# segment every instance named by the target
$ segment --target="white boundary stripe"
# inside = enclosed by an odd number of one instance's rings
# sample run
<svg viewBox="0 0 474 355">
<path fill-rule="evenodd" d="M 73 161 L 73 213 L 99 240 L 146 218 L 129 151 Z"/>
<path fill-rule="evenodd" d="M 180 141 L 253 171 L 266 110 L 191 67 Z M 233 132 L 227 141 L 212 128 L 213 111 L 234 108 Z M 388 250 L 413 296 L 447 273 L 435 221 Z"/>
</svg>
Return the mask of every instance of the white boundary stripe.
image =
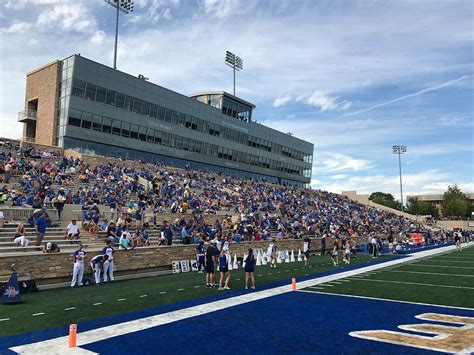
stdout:
<svg viewBox="0 0 474 355">
<path fill-rule="evenodd" d="M 464 267 L 460 266 L 444 265 L 423 264 L 416 264 L 414 263 L 407 266 L 425 267 L 430 267 L 447 268 L 464 269 L 474 269 L 474 267 Z"/>
<path fill-rule="evenodd" d="M 83 332 L 78 333 L 77 340 L 77 347 L 122 335 L 143 330 L 205 314 L 274 296 L 284 294 L 292 291 L 291 285 L 287 285 L 265 290 L 241 295 L 170 312 L 107 326 Z M 297 289 L 302 289 L 313 286 L 351 276 L 356 275 L 375 270 L 400 264 L 449 251 L 456 250 L 454 245 L 422 251 L 404 258 L 400 258 L 377 264 L 370 265 L 356 269 L 329 275 L 297 283 Z M 20 353 L 47 353 L 51 355 L 68 353 L 68 335 L 56 338 L 19 346 L 11 347 L 10 350 Z M 94 353 L 83 349 L 78 350 L 85 354 L 92 354 Z"/>
<path fill-rule="evenodd" d="M 431 306 L 444 308 L 457 309 L 465 310 L 474 311 L 474 308 L 463 307 L 451 306 L 442 305 L 426 303 L 421 303 L 401 300 L 389 299 L 380 298 L 367 296 L 353 295 L 333 293 L 330 292 L 320 291 L 297 290 L 300 292 L 313 293 L 325 295 L 330 295 L 344 297 L 375 300 L 382 301 L 411 304 L 418 305 Z M 314 287 L 309 287 L 312 288 Z"/>
<path fill-rule="evenodd" d="M 92 304 L 95 306 L 102 305 L 102 303 L 100 302 Z"/>
<path fill-rule="evenodd" d="M 75 308 L 77 307 L 70 307 L 68 308 L 63 309 L 66 311 L 73 310 L 77 309 Z"/>
<path fill-rule="evenodd" d="M 425 286 L 436 287 L 449 288 L 466 289 L 470 289 L 474 290 L 474 287 L 461 286 L 449 285 L 428 284 L 426 283 L 406 282 L 402 281 L 384 280 L 376 279 L 360 279 L 356 281 L 360 281 L 378 282 L 387 283 L 404 284 L 408 285 Z"/>
<path fill-rule="evenodd" d="M 469 277 L 474 278 L 474 275 L 453 274 L 439 273 L 423 272 L 413 271 L 395 270 L 385 270 L 388 272 L 406 273 L 419 274 L 434 275 L 441 276 L 445 276 L 464 277 Z"/>
<path fill-rule="evenodd" d="M 43 312 L 38 313 L 32 314 L 32 316 L 38 316 L 46 314 Z"/>
<path fill-rule="evenodd" d="M 7 321 L 11 319 L 9 318 L 2 318 L 4 319 L 0 319 L 0 322 L 5 321 Z"/>
</svg>

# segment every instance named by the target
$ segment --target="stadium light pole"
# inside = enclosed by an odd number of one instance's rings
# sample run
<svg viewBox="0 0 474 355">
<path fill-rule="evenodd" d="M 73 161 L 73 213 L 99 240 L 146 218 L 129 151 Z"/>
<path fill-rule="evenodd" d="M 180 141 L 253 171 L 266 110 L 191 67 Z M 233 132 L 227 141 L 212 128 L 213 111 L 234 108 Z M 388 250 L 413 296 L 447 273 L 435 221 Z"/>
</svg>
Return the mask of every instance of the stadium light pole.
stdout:
<svg viewBox="0 0 474 355">
<path fill-rule="evenodd" d="M 240 57 L 229 51 L 226 51 L 226 56 L 225 61 L 226 65 L 230 66 L 233 70 L 233 94 L 235 97 L 235 85 L 236 79 L 235 81 L 236 75 L 236 71 L 239 71 L 243 69 L 243 61 Z"/>
<path fill-rule="evenodd" d="M 117 70 L 117 53 L 118 39 L 119 17 L 119 13 L 120 11 L 126 14 L 133 12 L 134 1 L 132 0 L 104 0 L 106 3 L 112 6 L 116 9 L 116 17 L 115 36 L 114 57 L 113 68 Z"/>
<path fill-rule="evenodd" d="M 394 154 L 398 154 L 399 158 L 399 166 L 400 182 L 400 186 L 401 206 L 401 210 L 403 213 L 403 198 L 402 179 L 401 160 L 401 155 L 407 152 L 407 147 L 402 145 L 394 145 L 392 149 Z"/>
</svg>

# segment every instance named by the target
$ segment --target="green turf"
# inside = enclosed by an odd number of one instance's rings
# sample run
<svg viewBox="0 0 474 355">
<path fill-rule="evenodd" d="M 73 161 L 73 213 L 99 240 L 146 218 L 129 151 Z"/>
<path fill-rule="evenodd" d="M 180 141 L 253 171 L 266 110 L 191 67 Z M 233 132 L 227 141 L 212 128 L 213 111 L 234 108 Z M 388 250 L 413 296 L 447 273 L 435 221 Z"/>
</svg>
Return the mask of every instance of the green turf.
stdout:
<svg viewBox="0 0 474 355">
<path fill-rule="evenodd" d="M 362 274 L 363 278 L 348 278 L 349 282 L 344 282 L 330 286 L 318 285 L 317 289 L 308 288 L 307 290 L 321 292 L 372 297 L 386 299 L 462 307 L 474 308 L 474 248 L 469 248 L 460 253 L 452 252 L 381 270 L 372 274 Z M 439 267 L 443 265 L 448 267 Z"/>
<path fill-rule="evenodd" d="M 0 322 L 0 337 L 17 334 L 94 319 L 101 317 L 144 309 L 155 306 L 173 303 L 225 292 L 214 289 L 208 289 L 204 287 L 204 274 L 190 273 L 154 277 L 116 282 L 112 284 L 71 289 L 67 288 L 41 291 L 37 293 L 22 295 L 23 304 L 11 305 L 0 304 L 0 319 L 10 318 L 9 321 Z M 272 269 L 268 266 L 257 266 L 255 274 L 257 290 L 259 285 L 285 280 L 289 283 L 292 276 L 299 277 L 334 269 L 329 256 L 313 256 L 311 259 L 312 267 L 303 269 L 303 262 L 278 264 L 278 269 Z M 232 276 L 230 285 L 231 289 L 241 289 L 245 287 L 244 273 L 243 269 L 231 271 Z M 352 265 L 367 263 L 373 260 L 366 255 L 361 255 L 352 261 Z M 32 317 L 33 313 L 44 313 L 44 315 Z M 65 311 L 65 308 L 76 307 L 75 310 Z M 94 307 L 93 303 L 103 303 Z M 148 297 L 139 297 L 146 294 Z M 124 298 L 127 300 L 117 301 Z"/>
</svg>

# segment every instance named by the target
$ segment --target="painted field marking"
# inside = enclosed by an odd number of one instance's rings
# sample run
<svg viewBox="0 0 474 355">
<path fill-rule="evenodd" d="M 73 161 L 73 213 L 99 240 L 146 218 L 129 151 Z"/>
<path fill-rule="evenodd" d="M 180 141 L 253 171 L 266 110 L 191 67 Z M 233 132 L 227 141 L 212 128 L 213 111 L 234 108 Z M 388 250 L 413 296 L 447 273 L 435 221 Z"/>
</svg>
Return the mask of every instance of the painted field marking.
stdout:
<svg viewBox="0 0 474 355">
<path fill-rule="evenodd" d="M 474 290 L 474 287 L 461 286 L 447 285 L 430 284 L 420 283 L 411 282 L 397 281 L 388 280 L 370 279 L 358 279 L 361 281 L 377 282 L 388 283 L 404 284 L 411 285 L 423 286 L 438 287 L 447 288 L 466 289 L 470 289 Z"/>
<path fill-rule="evenodd" d="M 97 303 L 92 304 L 95 306 L 101 305 L 104 303 L 99 302 Z"/>
<path fill-rule="evenodd" d="M 272 273 L 267 273 L 267 275 L 272 275 Z"/>
<path fill-rule="evenodd" d="M 469 277 L 474 278 L 474 275 L 453 274 L 440 273 L 422 272 L 413 271 L 395 270 L 385 270 L 388 272 L 406 273 L 421 274 L 431 275 L 448 276 L 465 277 Z"/>
<path fill-rule="evenodd" d="M 375 300 L 382 301 L 400 303 L 419 305 L 427 306 L 431 306 L 444 308 L 457 309 L 465 310 L 474 311 L 474 308 L 452 306 L 433 304 L 427 303 L 423 303 L 408 301 L 392 299 L 388 299 L 366 296 L 352 295 L 335 293 L 323 291 L 323 292 L 303 290 L 299 290 L 296 292 L 300 292 L 315 293 L 325 295 L 330 295 L 344 297 Z M 316 288 L 314 287 L 307 287 L 310 288 Z"/>
<path fill-rule="evenodd" d="M 66 311 L 73 310 L 77 309 L 75 308 L 77 307 L 70 307 L 68 308 L 63 309 Z"/>
<path fill-rule="evenodd" d="M 280 274 L 282 272 L 278 271 L 277 274 Z"/>
<path fill-rule="evenodd" d="M 311 286 L 308 288 L 312 289 L 323 290 L 324 288 L 323 287 Z M 302 291 L 301 289 L 300 291 Z"/>
<path fill-rule="evenodd" d="M 166 294 L 167 292 L 166 291 L 162 291 L 162 292 L 159 293 L 161 294 Z"/>
<path fill-rule="evenodd" d="M 323 283 L 325 284 L 320 284 L 320 286 L 325 287 L 333 287 L 334 285 L 327 283 Z"/>
<path fill-rule="evenodd" d="M 242 279 L 238 278 L 236 279 L 234 280 L 236 281 L 240 281 Z"/>
<path fill-rule="evenodd" d="M 327 283 L 328 284 L 334 284 L 339 285 L 343 283 L 336 281 L 332 281 Z"/>
<path fill-rule="evenodd" d="M 145 295 L 141 295 L 140 298 L 142 298 L 147 297 L 146 293 Z"/>
<path fill-rule="evenodd" d="M 474 269 L 474 267 L 464 267 L 460 266 L 444 265 L 440 265 L 424 264 L 412 263 L 414 264 L 410 264 L 410 266 L 423 267 L 431 267 L 448 268 L 466 269 Z"/>
<path fill-rule="evenodd" d="M 474 264 L 474 261 L 452 261 L 444 259 L 440 259 L 442 260 L 436 259 L 444 263 L 462 264 Z"/>
<path fill-rule="evenodd" d="M 9 318 L 2 318 L 4 319 L 0 319 L 0 322 L 5 321 L 7 321 L 11 319 Z"/>
<path fill-rule="evenodd" d="M 349 282 L 352 280 L 346 279 L 342 279 L 338 281 L 345 282 Z"/>
<path fill-rule="evenodd" d="M 195 285 L 194 288 L 200 288 L 202 286 L 198 285 Z"/>
<path fill-rule="evenodd" d="M 179 289 L 176 290 L 178 291 L 184 291 L 184 289 L 183 288 L 179 288 Z"/>
<path fill-rule="evenodd" d="M 256 276 L 261 277 L 264 275 L 260 274 Z"/>
<path fill-rule="evenodd" d="M 227 308 L 287 293 L 292 291 L 291 285 L 286 285 L 265 290 L 250 293 L 223 299 L 212 302 L 147 317 L 111 325 L 83 332 L 81 332 L 77 342 L 78 347 L 113 337 L 119 334 L 128 334 L 201 315 L 210 313 Z M 349 277 L 369 271 L 375 270 L 397 265 L 429 256 L 438 254 L 455 249 L 455 246 L 447 246 L 436 249 L 432 249 L 423 251 L 413 254 L 406 258 L 401 258 L 387 261 L 383 263 L 374 264 L 359 268 L 299 282 L 297 288 L 302 289 L 319 285 L 327 282 Z M 68 351 L 68 336 L 63 336 L 34 343 L 17 346 L 8 349 L 20 353 L 34 353 L 63 354 Z M 91 354 L 94 353 L 81 348 L 81 354 Z"/>
<path fill-rule="evenodd" d="M 126 300 L 126 298 L 122 298 L 117 300 L 119 302 L 121 302 Z"/>
<path fill-rule="evenodd" d="M 32 316 L 38 316 L 46 314 L 43 312 L 38 313 L 32 314 Z"/>
</svg>

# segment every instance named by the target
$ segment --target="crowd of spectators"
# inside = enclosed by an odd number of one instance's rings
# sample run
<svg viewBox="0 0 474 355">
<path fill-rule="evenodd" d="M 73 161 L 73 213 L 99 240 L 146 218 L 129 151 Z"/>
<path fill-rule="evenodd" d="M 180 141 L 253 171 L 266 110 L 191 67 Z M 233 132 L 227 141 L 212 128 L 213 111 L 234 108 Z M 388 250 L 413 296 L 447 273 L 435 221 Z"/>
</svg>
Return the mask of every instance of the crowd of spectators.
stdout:
<svg viewBox="0 0 474 355">
<path fill-rule="evenodd" d="M 9 201 L 14 206 L 23 206 L 41 210 L 43 214 L 49 208 L 55 208 L 60 217 L 64 204 L 76 204 L 82 211 L 82 223 L 91 239 L 97 238 L 98 231 L 105 231 L 107 239 L 124 249 L 150 245 L 150 227 L 160 224 L 161 231 L 157 241 L 159 245 L 170 245 L 178 240 L 184 244 L 197 243 L 201 240 L 217 240 L 238 242 L 277 239 L 302 238 L 306 235 L 326 240 L 365 237 L 392 238 L 422 229 L 420 225 L 403 217 L 381 209 L 371 208 L 340 195 L 323 191 L 303 189 L 267 183 L 263 181 L 247 180 L 207 172 L 165 167 L 159 164 L 124 163 L 118 160 L 104 159 L 98 164 L 88 164 L 78 158 L 68 157 L 55 152 L 39 151 L 30 146 L 23 148 L 6 141 L 0 143 L 0 171 L 5 185 L 0 191 L 0 204 Z M 211 225 L 204 223 L 203 214 L 218 214 L 215 223 Z M 431 233 L 431 240 L 442 240 L 449 237 L 445 231 Z M 157 220 L 157 215 L 169 214 L 169 220 L 161 224 Z M 14 188 L 7 184 L 14 176 L 18 177 Z M 35 223 L 34 215 L 29 223 Z M 50 221 L 46 213 L 45 220 Z"/>
</svg>

